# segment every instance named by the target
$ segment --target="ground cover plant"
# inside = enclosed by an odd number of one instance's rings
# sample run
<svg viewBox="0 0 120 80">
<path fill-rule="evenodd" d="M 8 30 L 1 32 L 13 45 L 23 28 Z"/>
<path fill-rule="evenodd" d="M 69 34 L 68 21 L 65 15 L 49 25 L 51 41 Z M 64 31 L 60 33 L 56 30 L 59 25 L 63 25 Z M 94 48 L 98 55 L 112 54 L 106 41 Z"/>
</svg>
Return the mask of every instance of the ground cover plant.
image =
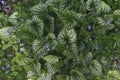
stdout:
<svg viewBox="0 0 120 80">
<path fill-rule="evenodd" d="M 0 80 L 120 80 L 120 22 L 120 0 L 0 0 Z"/>
</svg>

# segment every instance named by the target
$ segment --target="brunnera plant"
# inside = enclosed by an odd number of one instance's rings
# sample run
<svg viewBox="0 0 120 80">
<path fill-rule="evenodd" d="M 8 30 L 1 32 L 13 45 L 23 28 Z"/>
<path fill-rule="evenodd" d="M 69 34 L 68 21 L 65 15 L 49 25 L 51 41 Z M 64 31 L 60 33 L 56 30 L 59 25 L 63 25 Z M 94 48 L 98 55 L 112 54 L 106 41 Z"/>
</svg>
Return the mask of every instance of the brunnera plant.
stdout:
<svg viewBox="0 0 120 80">
<path fill-rule="evenodd" d="M 3 5 L 4 0 L 1 0 L 1 8 L 2 12 L 0 14 L 0 79 L 5 80 L 63 80 L 105 80 L 120 79 L 119 74 L 120 76 L 119 68 L 120 70 L 119 62 L 120 45 L 119 34 L 120 27 L 119 29 L 120 19 L 120 1 L 118 0 L 112 1 L 114 0 L 55 0 L 32 0 L 14 1 L 10 3 L 6 0 Z M 10 8 L 10 15 L 7 14 L 6 10 L 2 9 L 2 5 L 5 9 L 8 4 Z"/>
</svg>

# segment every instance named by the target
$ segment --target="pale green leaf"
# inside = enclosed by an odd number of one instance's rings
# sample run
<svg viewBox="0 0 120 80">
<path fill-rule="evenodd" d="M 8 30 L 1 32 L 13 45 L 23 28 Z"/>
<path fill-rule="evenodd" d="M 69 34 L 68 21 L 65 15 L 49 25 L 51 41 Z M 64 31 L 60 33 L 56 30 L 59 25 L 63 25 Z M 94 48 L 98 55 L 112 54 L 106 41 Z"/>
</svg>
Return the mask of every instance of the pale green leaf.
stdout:
<svg viewBox="0 0 120 80">
<path fill-rule="evenodd" d="M 41 73 L 39 79 L 37 80 L 51 80 L 51 74 L 47 73 Z"/>
<path fill-rule="evenodd" d="M 109 13 L 111 10 L 110 6 L 106 3 L 104 1 L 100 1 L 100 2 L 96 7 L 97 12 L 98 14 L 103 13 Z"/>
<path fill-rule="evenodd" d="M 113 12 L 113 15 L 118 16 L 120 17 L 120 9 L 116 10 Z"/>
<path fill-rule="evenodd" d="M 39 35 L 42 36 L 43 35 L 44 25 L 43 21 L 37 16 L 33 16 L 32 19 L 32 21 L 37 25 L 33 27 L 36 27 L 37 30 Z"/>
<path fill-rule="evenodd" d="M 86 80 L 84 75 L 80 72 L 76 70 L 71 70 L 70 73 L 72 74 L 71 79 L 71 80 L 75 80 L 73 79 L 78 80 Z"/>
<path fill-rule="evenodd" d="M 101 65 L 97 60 L 93 60 L 91 63 L 90 68 L 89 66 L 90 69 L 92 74 L 96 76 L 100 76 L 102 73 L 102 69 Z"/>
<path fill-rule="evenodd" d="M 81 13 L 77 13 L 73 11 L 67 10 L 60 10 L 54 9 L 53 11 L 59 16 L 63 23 L 65 27 L 70 28 L 74 28 L 72 27 L 76 26 L 77 22 L 77 20 L 81 20 L 79 19 L 83 16 L 82 15 Z"/>
<path fill-rule="evenodd" d="M 119 71 L 113 70 L 115 71 L 109 71 L 108 74 L 108 78 L 113 77 L 114 77 L 119 80 L 120 80 L 120 71 Z"/>
<path fill-rule="evenodd" d="M 73 44 L 67 45 L 65 50 L 63 51 L 63 55 L 64 55 L 70 58 L 76 58 L 74 57 L 78 56 L 78 51 L 77 46 L 74 42 Z"/>
<path fill-rule="evenodd" d="M 77 38 L 76 33 L 74 29 L 64 29 L 59 33 L 58 38 L 58 40 L 60 44 L 72 43 L 76 42 L 76 36 Z"/>
<path fill-rule="evenodd" d="M 45 18 L 48 12 L 47 5 L 45 4 L 40 3 L 37 5 L 35 5 L 30 9 L 32 13 L 33 13 L 40 16 L 40 17 Z"/>
<path fill-rule="evenodd" d="M 10 34 L 9 30 L 10 32 L 10 27 L 3 27 L 5 28 L 1 28 L 0 31 L 0 39 L 4 40 L 5 41 L 9 41 L 10 39 Z"/>
<path fill-rule="evenodd" d="M 52 55 L 48 55 L 42 58 L 44 59 L 44 60 L 49 63 L 54 64 L 58 62 L 59 62 L 59 57 Z"/>
<path fill-rule="evenodd" d="M 17 11 L 13 13 L 8 17 L 11 18 L 18 18 L 18 12 Z"/>
</svg>

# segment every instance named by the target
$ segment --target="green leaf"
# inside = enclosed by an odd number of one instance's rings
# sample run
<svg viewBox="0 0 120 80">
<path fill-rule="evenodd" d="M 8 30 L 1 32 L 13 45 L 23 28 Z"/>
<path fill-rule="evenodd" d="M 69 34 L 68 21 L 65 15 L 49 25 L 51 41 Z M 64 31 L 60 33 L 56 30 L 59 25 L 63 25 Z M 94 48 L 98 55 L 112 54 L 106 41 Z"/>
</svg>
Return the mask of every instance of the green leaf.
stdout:
<svg viewBox="0 0 120 80">
<path fill-rule="evenodd" d="M 0 59 L 0 64 L 1 66 L 2 62 Z"/>
<path fill-rule="evenodd" d="M 64 74 L 59 74 L 58 76 L 57 74 L 56 80 L 70 80 L 70 77 L 68 75 Z"/>
<path fill-rule="evenodd" d="M 15 12 L 9 16 L 9 19 L 8 19 L 10 23 L 14 25 L 18 25 L 18 21 L 17 20 L 18 16 L 18 12 L 17 11 Z"/>
<path fill-rule="evenodd" d="M 60 44 L 64 44 L 77 42 L 76 41 L 76 36 L 77 38 L 76 33 L 74 29 L 64 29 L 59 33 L 58 38 L 58 40 Z"/>
<path fill-rule="evenodd" d="M 111 24 L 108 25 L 110 26 L 106 26 L 106 30 L 111 30 L 115 28 L 115 25 Z"/>
<path fill-rule="evenodd" d="M 49 33 L 47 37 L 53 40 L 57 38 L 56 37 L 54 33 Z"/>
<path fill-rule="evenodd" d="M 101 65 L 97 60 L 93 60 L 91 63 L 90 67 L 89 67 L 91 71 L 91 73 L 95 76 L 100 76 L 102 73 L 102 69 Z"/>
<path fill-rule="evenodd" d="M 40 72 L 39 71 L 41 68 L 41 64 L 38 62 L 37 62 L 33 64 L 33 66 L 36 72 Z"/>
<path fill-rule="evenodd" d="M 52 55 L 48 55 L 42 58 L 44 59 L 44 60 L 49 63 L 54 64 L 58 62 L 59 62 L 59 57 Z"/>
<path fill-rule="evenodd" d="M 14 50 L 17 51 L 18 51 L 18 45 L 13 45 Z"/>
<path fill-rule="evenodd" d="M 67 45 L 66 44 L 66 48 L 63 52 L 63 56 L 64 55 L 70 58 L 74 58 L 78 56 L 78 51 L 77 46 L 74 42 L 73 44 Z"/>
<path fill-rule="evenodd" d="M 116 10 L 113 12 L 114 17 L 115 16 L 120 17 L 120 9 Z"/>
<path fill-rule="evenodd" d="M 51 74 L 47 73 L 43 73 L 43 71 L 40 75 L 39 80 L 51 80 Z"/>
<path fill-rule="evenodd" d="M 80 72 L 76 70 L 71 70 L 70 73 L 72 74 L 71 79 L 72 80 L 86 80 L 84 75 Z"/>
<path fill-rule="evenodd" d="M 13 45 L 13 43 L 15 42 L 12 41 L 8 42 L 8 44 L 4 44 L 3 46 L 3 50 L 5 50 Z"/>
<path fill-rule="evenodd" d="M 5 41 L 9 41 L 10 39 L 10 34 L 9 30 L 10 32 L 10 27 L 3 27 L 5 28 L 1 28 L 0 31 L 0 39 L 4 40 Z"/>
<path fill-rule="evenodd" d="M 33 52 L 36 54 L 34 56 L 39 59 L 43 57 L 48 54 L 48 51 L 50 51 L 50 47 L 48 46 L 49 44 L 48 43 L 44 43 L 44 40 L 36 40 L 38 39 L 34 40 L 33 45 L 32 44 L 33 48 L 32 46 Z"/>
<path fill-rule="evenodd" d="M 44 25 L 43 21 L 37 16 L 33 16 L 32 20 L 35 24 L 36 23 L 37 26 L 33 26 L 36 27 L 37 30 L 39 35 L 42 36 L 43 35 Z"/>
<path fill-rule="evenodd" d="M 103 26 L 105 25 L 105 20 L 103 18 L 99 17 L 96 19 L 98 20 L 98 24 L 99 24 Z"/>
<path fill-rule="evenodd" d="M 54 32 L 54 26 L 55 28 L 54 23 L 55 25 L 54 21 L 54 17 L 50 16 L 47 16 L 47 18 L 44 22 L 45 27 L 45 31 L 49 33 L 50 32 Z"/>
<path fill-rule="evenodd" d="M 83 16 L 82 15 L 81 13 L 77 13 L 73 11 L 67 10 L 60 10 L 54 9 L 53 11 L 57 14 L 62 21 L 65 27 L 70 28 L 74 28 L 72 27 L 76 26 L 77 22 L 77 20 L 81 20 L 79 19 Z"/>
<path fill-rule="evenodd" d="M 90 11 L 92 11 L 100 2 L 100 0 L 87 0 L 86 3 L 86 9 Z"/>
<path fill-rule="evenodd" d="M 38 15 L 44 19 L 48 13 L 47 5 L 45 4 L 40 3 L 37 5 L 35 5 L 30 9 L 32 13 Z"/>
<path fill-rule="evenodd" d="M 103 1 L 99 1 L 101 2 L 96 6 L 96 9 L 98 14 L 105 13 L 109 13 L 111 10 L 110 6 Z"/>
<path fill-rule="evenodd" d="M 48 73 L 53 75 L 55 73 L 55 69 L 53 65 L 49 63 L 46 63 L 47 68 L 48 72 Z"/>
<path fill-rule="evenodd" d="M 28 78 L 32 78 L 34 74 L 34 72 L 32 71 L 28 71 L 27 76 L 28 80 L 30 79 Z"/>
<path fill-rule="evenodd" d="M 17 11 L 13 13 L 8 17 L 10 18 L 14 18 L 12 19 L 17 18 L 18 18 L 18 12 Z"/>
<path fill-rule="evenodd" d="M 88 63 L 93 59 L 93 56 L 91 52 L 87 52 L 89 53 L 85 56 L 85 60 L 86 59 Z"/>
<path fill-rule="evenodd" d="M 120 71 L 113 70 L 115 71 L 109 71 L 108 74 L 108 79 L 111 77 L 113 77 L 117 79 L 118 80 L 120 80 Z"/>
<path fill-rule="evenodd" d="M 90 65 L 90 61 L 91 62 L 93 58 L 93 54 L 90 52 L 86 53 L 88 54 L 81 53 L 80 56 L 80 62 L 82 62 L 82 65 L 87 66 L 89 63 Z"/>
</svg>

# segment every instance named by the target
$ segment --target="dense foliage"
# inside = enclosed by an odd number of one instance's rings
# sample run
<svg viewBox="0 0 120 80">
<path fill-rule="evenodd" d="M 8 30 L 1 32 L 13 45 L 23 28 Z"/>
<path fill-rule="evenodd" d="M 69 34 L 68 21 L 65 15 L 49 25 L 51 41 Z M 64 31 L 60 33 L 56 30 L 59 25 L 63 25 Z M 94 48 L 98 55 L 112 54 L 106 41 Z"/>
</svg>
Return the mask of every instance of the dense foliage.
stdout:
<svg viewBox="0 0 120 80">
<path fill-rule="evenodd" d="M 0 80 L 120 80 L 120 60 L 119 62 L 120 44 L 120 0 L 5 0 L 7 1 L 1 0 L 0 9 L 1 13 L 0 14 Z"/>
</svg>

